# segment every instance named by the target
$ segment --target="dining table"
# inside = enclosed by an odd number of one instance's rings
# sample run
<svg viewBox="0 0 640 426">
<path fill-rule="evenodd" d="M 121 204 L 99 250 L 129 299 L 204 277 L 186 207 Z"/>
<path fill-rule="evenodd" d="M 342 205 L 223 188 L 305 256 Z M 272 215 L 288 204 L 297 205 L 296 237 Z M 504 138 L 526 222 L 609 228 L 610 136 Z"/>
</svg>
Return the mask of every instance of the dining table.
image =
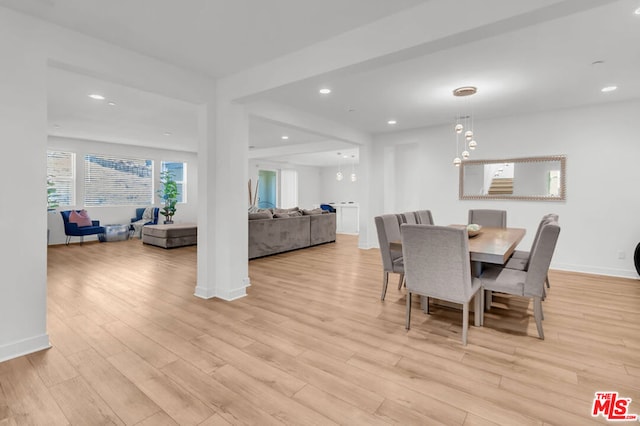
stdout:
<svg viewBox="0 0 640 426">
<path fill-rule="evenodd" d="M 469 237 L 469 249 L 472 271 L 474 277 L 480 277 L 482 273 L 482 264 L 487 263 L 499 265 L 504 265 L 513 253 L 526 234 L 526 229 L 522 228 L 504 228 L 483 227 L 474 235 Z M 390 246 L 391 250 L 398 251 L 402 250 L 402 241 L 391 241 Z M 490 290 L 485 293 L 485 309 L 488 310 L 492 302 L 492 296 Z M 452 224 L 448 226 L 459 228 L 466 228 L 467 225 Z"/>
</svg>

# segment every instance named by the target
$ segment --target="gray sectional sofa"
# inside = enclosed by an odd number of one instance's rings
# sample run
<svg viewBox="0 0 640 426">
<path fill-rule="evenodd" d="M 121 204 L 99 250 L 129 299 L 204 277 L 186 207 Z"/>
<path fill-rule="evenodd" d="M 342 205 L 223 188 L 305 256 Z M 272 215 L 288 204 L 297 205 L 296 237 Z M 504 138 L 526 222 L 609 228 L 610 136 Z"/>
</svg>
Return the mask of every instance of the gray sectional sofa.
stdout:
<svg viewBox="0 0 640 426">
<path fill-rule="evenodd" d="M 294 208 L 286 211 L 278 209 L 249 214 L 248 226 L 249 252 L 249 259 L 256 258 L 335 241 L 336 237 L 336 213 L 322 213 L 317 210 L 301 210 Z"/>
</svg>

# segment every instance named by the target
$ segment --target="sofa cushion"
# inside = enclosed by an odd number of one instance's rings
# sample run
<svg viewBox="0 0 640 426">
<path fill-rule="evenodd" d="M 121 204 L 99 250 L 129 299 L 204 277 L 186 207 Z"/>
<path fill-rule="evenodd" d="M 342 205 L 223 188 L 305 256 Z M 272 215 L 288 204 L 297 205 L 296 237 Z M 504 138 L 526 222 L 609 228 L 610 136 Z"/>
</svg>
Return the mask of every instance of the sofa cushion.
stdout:
<svg viewBox="0 0 640 426">
<path fill-rule="evenodd" d="M 288 218 L 297 216 L 299 215 L 292 214 L 289 212 L 277 212 L 273 214 L 273 218 Z"/>
<path fill-rule="evenodd" d="M 324 211 L 320 208 L 315 208 L 317 209 L 303 209 L 302 212 L 303 215 L 316 215 L 324 213 L 322 212 Z"/>
</svg>

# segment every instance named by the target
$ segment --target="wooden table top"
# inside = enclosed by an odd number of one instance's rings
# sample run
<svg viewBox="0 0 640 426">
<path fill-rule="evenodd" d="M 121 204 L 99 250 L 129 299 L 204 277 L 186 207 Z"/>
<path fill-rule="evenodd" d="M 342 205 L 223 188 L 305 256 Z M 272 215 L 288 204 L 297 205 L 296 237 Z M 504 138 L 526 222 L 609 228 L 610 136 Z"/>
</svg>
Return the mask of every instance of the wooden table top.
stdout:
<svg viewBox="0 0 640 426">
<path fill-rule="evenodd" d="M 509 258 L 526 233 L 526 229 L 522 228 L 495 228 L 483 227 L 478 235 L 469 238 L 469 249 L 472 261 L 479 261 L 503 265 Z"/>
<path fill-rule="evenodd" d="M 525 228 L 497 228 L 483 227 L 478 235 L 469 238 L 469 248 L 471 260 L 503 265 L 515 250 L 516 247 L 523 238 L 526 232 Z M 401 241 L 394 241 L 390 243 L 391 249 L 397 250 L 401 250 L 402 246 Z M 466 227 L 466 225 L 449 225 L 455 227 Z"/>
</svg>

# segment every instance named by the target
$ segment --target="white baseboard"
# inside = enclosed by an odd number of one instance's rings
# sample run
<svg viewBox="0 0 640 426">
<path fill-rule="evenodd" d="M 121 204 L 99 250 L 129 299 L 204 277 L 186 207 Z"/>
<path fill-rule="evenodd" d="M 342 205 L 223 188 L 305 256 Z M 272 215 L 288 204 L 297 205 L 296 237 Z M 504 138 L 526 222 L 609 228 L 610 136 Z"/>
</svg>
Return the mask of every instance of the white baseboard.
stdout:
<svg viewBox="0 0 640 426">
<path fill-rule="evenodd" d="M 637 279 L 639 278 L 637 272 L 634 270 L 618 269 L 601 267 L 584 265 L 562 264 L 555 264 L 551 263 L 550 269 L 560 270 L 570 272 L 575 272 L 588 274 L 601 275 L 615 277 Z"/>
<path fill-rule="evenodd" d="M 219 298 L 226 301 L 232 301 L 246 296 L 246 288 L 250 286 L 250 281 L 248 277 L 242 280 L 242 287 L 241 287 L 227 291 L 222 294 L 213 289 L 197 286 L 194 295 L 197 297 L 204 299 Z"/>
<path fill-rule="evenodd" d="M 48 334 L 41 335 L 0 346 L 0 362 L 5 361 L 32 353 L 47 349 L 51 347 Z"/>
</svg>

